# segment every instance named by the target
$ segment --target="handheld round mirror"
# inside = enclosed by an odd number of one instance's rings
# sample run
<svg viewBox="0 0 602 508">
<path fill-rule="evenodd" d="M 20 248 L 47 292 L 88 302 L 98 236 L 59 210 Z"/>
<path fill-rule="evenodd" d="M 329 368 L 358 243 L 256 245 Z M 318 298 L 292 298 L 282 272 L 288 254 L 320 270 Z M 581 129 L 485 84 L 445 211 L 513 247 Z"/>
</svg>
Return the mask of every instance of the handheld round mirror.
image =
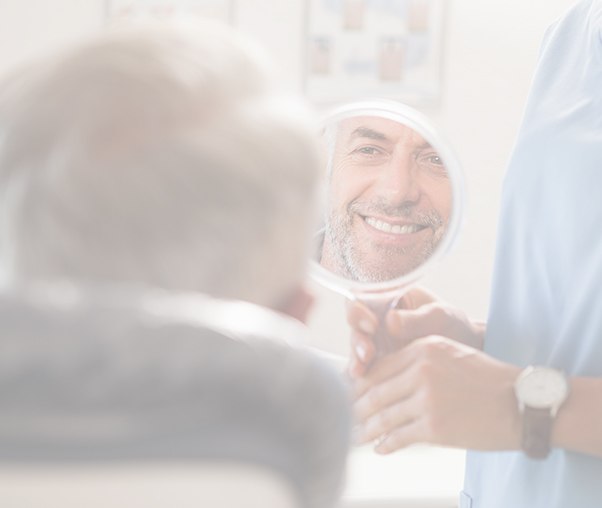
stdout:
<svg viewBox="0 0 602 508">
<path fill-rule="evenodd" d="M 408 286 L 446 253 L 456 237 L 462 217 L 463 199 L 463 179 L 459 164 L 451 149 L 422 114 L 407 106 L 389 101 L 365 101 L 342 106 L 329 115 L 322 124 L 321 139 L 327 164 L 322 220 L 316 239 L 312 269 L 313 277 L 321 284 L 348 297 L 364 301 L 382 318 L 387 310 L 396 305 Z M 377 349 L 387 349 L 386 344 L 377 344 Z"/>
</svg>

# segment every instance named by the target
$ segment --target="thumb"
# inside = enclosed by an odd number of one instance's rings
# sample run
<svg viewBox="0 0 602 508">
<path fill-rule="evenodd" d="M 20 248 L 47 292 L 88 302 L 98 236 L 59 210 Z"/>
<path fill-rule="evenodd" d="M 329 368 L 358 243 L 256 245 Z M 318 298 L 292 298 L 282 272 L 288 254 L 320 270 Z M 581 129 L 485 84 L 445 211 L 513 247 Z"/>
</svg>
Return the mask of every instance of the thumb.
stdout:
<svg viewBox="0 0 602 508">
<path fill-rule="evenodd" d="M 405 293 L 399 301 L 397 308 L 402 309 L 408 309 L 413 310 L 429 304 L 435 303 L 440 300 L 435 294 L 422 287 L 414 287 Z"/>
<path fill-rule="evenodd" d="M 387 329 L 390 336 L 395 339 L 399 347 L 403 347 L 412 341 L 419 338 L 439 333 L 438 326 L 429 317 L 431 313 L 431 307 L 438 305 L 435 303 L 424 305 L 416 310 L 407 310 L 399 309 L 391 310 L 387 315 Z"/>
<path fill-rule="evenodd" d="M 352 329 L 368 336 L 373 336 L 378 327 L 378 317 L 365 305 L 358 301 L 350 301 L 347 306 L 347 320 Z"/>
</svg>

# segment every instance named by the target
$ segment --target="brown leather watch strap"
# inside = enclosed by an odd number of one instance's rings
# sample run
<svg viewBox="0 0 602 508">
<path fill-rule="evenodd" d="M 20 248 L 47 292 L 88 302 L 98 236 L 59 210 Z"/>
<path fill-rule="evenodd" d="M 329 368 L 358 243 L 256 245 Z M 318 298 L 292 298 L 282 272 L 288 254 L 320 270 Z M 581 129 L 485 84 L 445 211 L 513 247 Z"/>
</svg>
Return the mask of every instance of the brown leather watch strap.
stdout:
<svg viewBox="0 0 602 508">
<path fill-rule="evenodd" d="M 525 406 L 523 414 L 522 448 L 527 455 L 534 459 L 545 459 L 548 455 L 550 451 L 551 432 L 553 420 L 549 408 L 539 409 Z"/>
</svg>

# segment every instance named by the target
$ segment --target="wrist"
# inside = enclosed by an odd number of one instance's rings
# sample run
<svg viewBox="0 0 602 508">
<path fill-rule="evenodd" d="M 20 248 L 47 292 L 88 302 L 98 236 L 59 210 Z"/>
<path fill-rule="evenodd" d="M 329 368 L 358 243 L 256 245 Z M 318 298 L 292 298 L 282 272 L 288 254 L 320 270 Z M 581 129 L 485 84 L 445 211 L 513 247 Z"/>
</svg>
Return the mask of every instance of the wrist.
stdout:
<svg viewBox="0 0 602 508">
<path fill-rule="evenodd" d="M 558 412 L 555 424 L 552 433 L 552 442 L 553 446 L 595 456 L 602 457 L 602 434 L 600 430 L 602 426 L 602 405 L 598 401 L 602 400 L 602 378 L 588 377 L 570 377 L 568 381 L 570 386 L 570 395 Z"/>
<path fill-rule="evenodd" d="M 503 436 L 500 442 L 500 449 L 511 450 L 517 450 L 521 449 L 522 420 L 516 399 L 515 388 L 514 388 L 516 380 L 520 374 L 521 368 L 506 363 L 504 370 L 504 375 L 502 383 L 502 392 L 501 401 L 504 416 L 502 423 L 501 435 Z"/>
<path fill-rule="evenodd" d="M 482 419 L 475 428 L 474 439 L 467 447 L 484 450 L 520 450 L 520 435 L 521 421 L 514 392 L 514 383 L 521 369 L 511 364 L 507 364 L 481 353 L 475 355 L 481 355 L 489 361 L 487 385 L 487 394 L 480 405 L 479 414 Z M 483 439 L 479 442 L 479 437 Z"/>
<path fill-rule="evenodd" d="M 521 447 L 528 456 L 534 459 L 546 459 L 552 447 L 552 437 L 558 412 L 568 396 L 569 390 L 569 383 L 563 372 L 551 368 L 539 366 L 529 366 L 520 373 L 514 385 L 518 409 L 521 416 Z"/>
</svg>

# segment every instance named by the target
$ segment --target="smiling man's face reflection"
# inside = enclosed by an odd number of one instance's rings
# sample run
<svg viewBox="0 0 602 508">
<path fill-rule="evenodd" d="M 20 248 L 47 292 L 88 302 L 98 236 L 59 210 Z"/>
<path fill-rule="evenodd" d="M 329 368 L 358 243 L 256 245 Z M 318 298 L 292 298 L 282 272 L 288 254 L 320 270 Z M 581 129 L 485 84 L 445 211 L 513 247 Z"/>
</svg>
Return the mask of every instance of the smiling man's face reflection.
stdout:
<svg viewBox="0 0 602 508">
<path fill-rule="evenodd" d="M 451 215 L 452 197 L 450 181 L 442 160 L 428 142 L 411 128 L 387 119 L 376 117 L 355 117 L 338 122 L 331 157 L 331 169 L 325 235 L 320 263 L 326 268 L 344 277 L 363 282 L 379 282 L 397 278 L 410 272 L 427 260 L 444 236 Z"/>
</svg>

